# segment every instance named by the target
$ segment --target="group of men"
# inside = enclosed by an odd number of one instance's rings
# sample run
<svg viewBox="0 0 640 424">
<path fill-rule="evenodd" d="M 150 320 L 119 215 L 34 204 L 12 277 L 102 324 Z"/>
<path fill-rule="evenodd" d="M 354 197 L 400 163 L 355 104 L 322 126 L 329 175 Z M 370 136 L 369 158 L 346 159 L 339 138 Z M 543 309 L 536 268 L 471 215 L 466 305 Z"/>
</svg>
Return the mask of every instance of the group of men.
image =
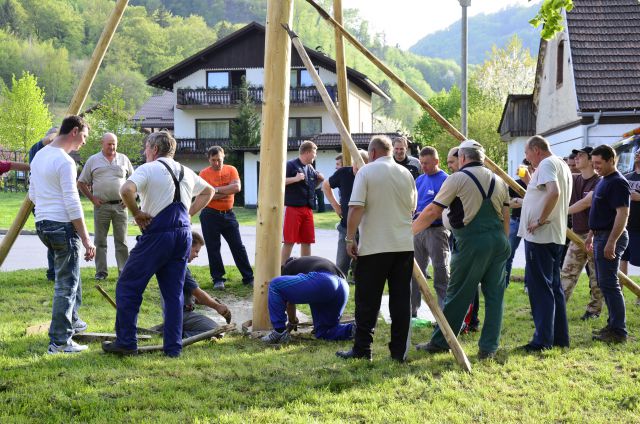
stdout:
<svg viewBox="0 0 640 424">
<path fill-rule="evenodd" d="M 548 142 L 538 135 L 529 139 L 524 150 L 529 169 L 519 183 L 527 190 L 523 199 L 513 191 L 484 165 L 484 148 L 472 139 L 451 150 L 446 160 L 452 175 L 440 169 L 437 149 L 428 146 L 421 150 L 419 161 L 407 155 L 406 139 L 391 140 L 385 136 L 375 136 L 361 156 L 367 167 L 338 167 L 328 181 L 312 167 L 318 148 L 309 140 L 300 146 L 299 157 L 287 163 L 281 277 L 272 280 L 269 291 L 269 310 L 274 330 L 262 340 L 273 344 L 288 340 L 288 331 L 296 326 L 295 304 L 310 303 L 317 337 L 332 340 L 354 340 L 353 349 L 336 352 L 340 358 L 372 358 L 371 347 L 385 281 L 388 285 L 391 320 L 391 359 L 406 361 L 409 346 L 411 317 L 416 315 L 421 299 L 418 283 L 411 280 L 414 258 L 423 272 L 431 260 L 438 302 L 453 330 L 461 331 L 470 306 L 477 306 L 478 284 L 485 298 L 485 320 L 479 343 L 479 358 L 493 358 L 499 346 L 504 294 L 515 249 L 521 238 L 525 240 L 526 260 L 525 278 L 536 332 L 523 349 L 528 352 L 569 345 L 566 305 L 583 267 L 589 265 L 591 297 L 585 317 L 598 317 L 604 302 L 610 312 L 607 324 L 593 339 L 618 343 L 627 339 L 624 301 L 617 276 L 621 258 L 630 240 L 626 228 L 630 202 L 640 195 L 629 193 L 629 183 L 615 168 L 615 152 L 608 145 L 574 151 L 577 173 L 573 175 L 565 162 L 551 152 Z M 79 267 L 80 243 L 85 247 L 85 260 L 96 258 L 96 280 L 107 278 L 106 234 L 113 223 L 118 268 L 116 342 L 103 344 L 104 351 L 122 354 L 137 353 L 136 323 L 143 292 L 151 276 L 156 275 L 162 296 L 164 313 L 164 352 L 169 356 L 180 355 L 184 323 L 192 322 L 196 332 L 213 326 L 197 315 L 185 320 L 195 301 L 212 307 L 229 320 L 231 311 L 200 289 L 186 266 L 206 244 L 214 288 L 224 288 L 224 268 L 220 255 L 220 236 L 226 238 L 245 284 L 253 285 L 253 275 L 233 210 L 233 195 L 241 190 L 237 169 L 224 164 L 224 150 L 216 146 L 208 150 L 209 166 L 198 175 L 173 160 L 176 142 L 166 131 L 148 135 L 145 140 L 146 163 L 134 171 L 127 157 L 117 152 L 117 137 L 109 132 L 102 137 L 102 151 L 89 158 L 76 182 L 76 166 L 68 154 L 84 145 L 89 129 L 82 118 L 71 115 L 33 157 L 29 196 L 35 205 L 36 227 L 39 237 L 52 253 L 55 281 L 49 353 L 85 351 L 70 337 L 88 327 L 77 313 L 82 300 Z M 310 255 L 310 246 L 315 240 L 313 217 L 315 191 L 320 185 L 341 220 L 336 229 L 340 235 L 336 264 Z M 346 280 L 351 269 L 355 283 L 355 325 L 339 323 L 350 291 Z M 593 261 L 572 241 L 562 265 L 568 214 L 572 214 L 574 230 L 593 254 Z M 81 207 L 78 189 L 94 204 L 95 246 L 88 234 Z M 436 327 L 430 340 L 416 348 L 432 353 L 449 349 L 441 329 Z M 143 233 L 130 253 L 126 244 L 127 208 Z M 199 212 L 205 239 L 191 231 L 190 217 Z M 293 244 L 300 243 L 302 258 L 290 259 Z M 640 155 L 636 155 L 636 171 L 628 179 L 640 181 Z M 636 255 L 628 249 L 625 258 L 636 264 Z M 339 202 L 332 190 L 339 189 Z"/>
<path fill-rule="evenodd" d="M 229 321 L 231 316 L 228 308 L 200 289 L 186 267 L 198 254 L 203 245 L 208 244 L 211 277 L 216 288 L 224 288 L 224 267 L 220 258 L 220 235 L 228 241 L 245 284 L 253 284 L 253 273 L 239 235 L 239 228 L 232 211 L 234 194 L 240 191 L 239 177 L 234 167 L 223 164 L 224 153 L 221 148 L 212 148 L 208 153 L 210 165 L 200 176 L 173 160 L 176 147 L 176 141 L 166 132 L 153 133 L 145 138 L 145 164 L 134 170 L 128 158 L 117 151 L 117 137 L 111 133 L 103 134 L 101 151 L 89 157 L 78 179 L 75 163 L 69 154 L 85 145 L 89 130 L 87 123 L 80 116 L 71 116 L 64 119 L 60 128 L 54 129 L 32 149 L 29 196 L 35 205 L 35 219 L 38 236 L 48 249 L 52 260 L 54 287 L 49 353 L 76 353 L 87 349 L 72 340 L 73 334 L 86 330 L 87 325 L 77 313 L 83 299 L 79 268 L 80 243 L 85 247 L 85 260 L 96 259 L 96 280 L 107 279 L 106 238 L 112 223 L 119 277 L 116 289 L 116 342 L 103 344 L 104 351 L 125 354 L 137 353 L 136 323 L 143 292 L 151 277 L 156 275 L 161 292 L 164 314 L 163 332 L 165 353 L 169 356 L 180 355 L 182 337 L 211 329 L 217 325 L 206 317 L 192 313 L 194 301 L 213 308 Z M 92 242 L 86 227 L 78 189 L 94 204 L 95 237 Z M 128 209 L 143 233 L 130 253 L 126 241 Z M 205 239 L 191 230 L 190 216 L 200 212 Z"/>
</svg>

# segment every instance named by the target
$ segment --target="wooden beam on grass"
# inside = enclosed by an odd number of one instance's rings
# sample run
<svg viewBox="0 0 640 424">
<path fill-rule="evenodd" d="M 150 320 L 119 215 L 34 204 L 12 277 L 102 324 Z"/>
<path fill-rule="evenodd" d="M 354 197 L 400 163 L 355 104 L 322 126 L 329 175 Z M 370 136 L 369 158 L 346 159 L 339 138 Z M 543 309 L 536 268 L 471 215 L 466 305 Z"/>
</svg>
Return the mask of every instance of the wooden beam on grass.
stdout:
<svg viewBox="0 0 640 424">
<path fill-rule="evenodd" d="M 352 158 L 358 168 L 364 166 L 363 160 L 357 152 L 357 148 L 343 122 L 325 87 L 306 52 L 305 48 L 296 34 L 286 27 L 288 33 L 292 40 L 292 43 L 302 60 L 324 102 L 329 114 L 340 133 L 347 142 L 349 149 L 352 153 Z M 414 258 L 413 265 L 413 276 L 418 282 L 421 291 L 427 304 L 432 312 L 446 339 L 451 349 L 458 364 L 467 372 L 471 372 L 471 366 L 467 357 L 439 306 L 437 301 L 431 293 L 428 287 L 426 278 Z"/>
<path fill-rule="evenodd" d="M 349 114 L 348 107 L 348 82 L 346 69 L 345 50 L 342 35 L 338 29 L 335 29 L 336 57 L 336 67 L 338 94 L 337 98 L 340 115 L 347 131 L 350 132 Z M 342 26 L 343 16 L 342 0 L 334 0 L 333 5 L 333 9 L 335 20 Z M 341 151 L 343 156 L 343 166 L 351 166 L 351 155 L 348 146 L 348 140 L 342 138 L 342 147 Z"/>
<path fill-rule="evenodd" d="M 235 330 L 236 326 L 235 324 L 227 324 L 191 337 L 182 340 L 182 346 L 183 348 L 200 341 L 210 339 L 224 333 L 230 332 Z M 161 351 L 163 350 L 163 345 L 155 345 L 151 346 L 144 346 L 138 347 L 138 353 L 147 353 Z"/>
<path fill-rule="evenodd" d="M 94 51 L 88 66 L 83 75 L 67 110 L 67 115 L 77 115 L 81 110 L 83 104 L 90 90 L 91 86 L 117 28 L 128 3 L 128 0 L 117 0 L 116 4 L 107 22 Z M 4 237 L 0 242 L 0 266 L 2 265 L 21 230 L 24 226 L 34 206 L 27 195 L 22 204 L 14 221 Z"/>
<path fill-rule="evenodd" d="M 460 141 L 465 141 L 465 136 L 435 110 L 424 98 L 401 79 L 388 67 L 364 46 L 322 8 L 312 0 L 305 0 L 317 10 L 321 17 L 331 24 L 335 30 L 340 32 L 343 36 L 349 42 L 402 89 L 407 94 L 413 99 L 437 122 L 454 137 Z M 487 157 L 484 162 L 485 166 L 497 175 L 517 193 L 524 197 L 525 191 L 514 179 Z M 640 287 L 627 276 L 619 271 L 618 275 L 620 282 L 632 291 L 636 296 L 640 297 Z M 567 230 L 567 237 L 577 245 L 584 251 L 584 244 L 581 238 L 575 234 L 572 230 Z"/>
<path fill-rule="evenodd" d="M 265 41 L 264 98 L 260 152 L 261 171 L 259 178 L 258 204 L 256 222 L 256 240 L 255 277 L 253 295 L 253 330 L 268 330 L 271 326 L 267 306 L 269 281 L 280 274 L 280 256 L 284 206 L 285 168 L 287 148 L 290 84 L 291 52 L 291 43 L 285 31 L 282 30 L 281 25 L 291 25 L 293 17 L 293 0 L 270 0 L 267 4 L 267 16 Z"/>
</svg>

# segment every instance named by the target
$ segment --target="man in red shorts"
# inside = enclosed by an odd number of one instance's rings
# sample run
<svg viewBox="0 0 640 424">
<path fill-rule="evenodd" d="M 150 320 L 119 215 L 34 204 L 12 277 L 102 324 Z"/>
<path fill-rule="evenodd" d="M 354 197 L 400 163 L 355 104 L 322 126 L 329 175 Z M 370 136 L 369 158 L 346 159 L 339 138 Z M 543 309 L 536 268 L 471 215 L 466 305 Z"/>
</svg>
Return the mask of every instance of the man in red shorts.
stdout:
<svg viewBox="0 0 640 424">
<path fill-rule="evenodd" d="M 294 244 L 299 243 L 301 247 L 300 256 L 311 256 L 311 244 L 315 242 L 315 234 L 313 218 L 313 210 L 315 206 L 315 189 L 325 178 L 311 166 L 316 157 L 317 147 L 312 141 L 304 141 L 299 148 L 299 157 L 287 162 L 285 178 L 285 196 L 284 203 L 286 207 L 285 211 L 283 231 L 283 245 L 281 255 L 282 265 L 290 257 Z"/>
</svg>

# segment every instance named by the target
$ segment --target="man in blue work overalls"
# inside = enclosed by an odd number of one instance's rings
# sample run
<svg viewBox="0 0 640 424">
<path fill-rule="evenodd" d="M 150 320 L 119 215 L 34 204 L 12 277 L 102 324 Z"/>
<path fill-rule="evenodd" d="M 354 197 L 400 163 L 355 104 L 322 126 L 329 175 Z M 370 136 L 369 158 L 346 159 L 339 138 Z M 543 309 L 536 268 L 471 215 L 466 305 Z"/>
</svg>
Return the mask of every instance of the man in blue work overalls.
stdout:
<svg viewBox="0 0 640 424">
<path fill-rule="evenodd" d="M 143 232 L 132 251 L 118 280 L 116 291 L 117 314 L 116 319 L 116 342 L 103 342 L 103 348 L 105 352 L 127 355 L 137 354 L 137 338 L 136 334 L 137 318 L 144 291 L 151 277 L 155 274 L 165 303 L 163 343 L 165 355 L 172 357 L 180 356 L 182 346 L 183 288 L 186 268 L 192 242 L 190 218 L 208 204 L 216 191 L 193 171 L 172 160 L 177 146 L 175 139 L 165 131 L 148 135 L 145 140 L 145 154 L 147 162 L 136 170 L 123 185 L 120 191 L 121 197 Z M 142 200 L 140 209 L 135 200 L 138 193 Z"/>
</svg>

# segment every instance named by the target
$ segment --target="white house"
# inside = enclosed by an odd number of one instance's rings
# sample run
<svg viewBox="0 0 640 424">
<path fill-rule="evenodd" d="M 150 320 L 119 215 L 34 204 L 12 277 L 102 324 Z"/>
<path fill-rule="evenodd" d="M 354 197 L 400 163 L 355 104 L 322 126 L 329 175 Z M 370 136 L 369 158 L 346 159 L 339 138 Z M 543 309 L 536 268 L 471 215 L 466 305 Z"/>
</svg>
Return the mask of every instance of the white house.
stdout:
<svg viewBox="0 0 640 424">
<path fill-rule="evenodd" d="M 550 41 L 541 40 L 534 91 L 532 95 L 511 95 L 507 100 L 498 131 L 503 141 L 508 142 L 508 173 L 514 177 L 518 166 L 524 157 L 524 143 L 530 135 L 541 134 L 551 143 L 553 153 L 565 157 L 574 149 L 585 146 L 612 145 L 624 138 L 624 134 L 640 126 L 640 25 L 640 3 L 636 0 L 574 0 L 574 8 L 565 14 L 566 29 Z"/>
<path fill-rule="evenodd" d="M 260 113 L 262 107 L 265 52 L 265 28 L 260 24 L 253 22 L 148 80 L 148 85 L 165 90 L 174 96 L 163 97 L 175 99 L 173 110 L 173 131 L 178 144 L 176 156 L 181 162 L 197 171 L 209 166 L 205 154 L 211 145 L 221 145 L 227 150 L 239 151 L 244 153 L 243 192 L 246 205 L 257 205 L 257 178 L 259 171 L 259 146 L 230 146 L 231 124 L 237 116 L 240 93 L 239 87 L 244 77 L 249 85 L 249 92 Z M 334 172 L 334 159 L 340 148 L 340 141 L 335 127 L 309 75 L 296 51 L 292 48 L 288 157 L 295 158 L 301 140 L 310 139 L 315 141 L 319 148 L 316 168 L 327 177 Z M 367 146 L 372 130 L 372 94 L 390 100 L 386 94 L 363 74 L 347 67 L 348 88 L 349 126 L 360 146 Z M 337 104 L 337 81 L 335 61 L 319 51 L 305 48 L 332 98 Z M 139 112 L 136 116 L 144 127 L 158 127 L 157 118 L 147 125 Z M 151 113 L 161 115 L 152 108 L 147 108 Z M 167 104 L 161 110 L 168 111 Z M 153 101 L 158 102 L 158 96 Z"/>
</svg>

